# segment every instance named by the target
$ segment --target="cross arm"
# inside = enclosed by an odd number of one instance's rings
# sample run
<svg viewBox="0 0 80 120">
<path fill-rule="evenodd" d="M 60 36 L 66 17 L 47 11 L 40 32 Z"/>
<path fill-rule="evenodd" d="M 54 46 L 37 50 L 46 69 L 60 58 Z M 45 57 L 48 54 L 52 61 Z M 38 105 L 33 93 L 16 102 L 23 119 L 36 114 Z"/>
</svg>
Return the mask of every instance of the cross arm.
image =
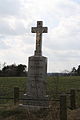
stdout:
<svg viewBox="0 0 80 120">
<path fill-rule="evenodd" d="M 32 27 L 31 30 L 32 33 L 36 33 L 37 31 L 37 27 Z"/>
<path fill-rule="evenodd" d="M 48 32 L 48 28 L 46 27 L 41 28 L 33 27 L 31 29 L 32 34 L 33 33 L 37 33 L 38 32 L 43 33 L 47 33 Z"/>
<path fill-rule="evenodd" d="M 43 27 L 42 29 L 42 33 L 47 33 L 48 32 L 48 28 L 47 27 Z"/>
</svg>

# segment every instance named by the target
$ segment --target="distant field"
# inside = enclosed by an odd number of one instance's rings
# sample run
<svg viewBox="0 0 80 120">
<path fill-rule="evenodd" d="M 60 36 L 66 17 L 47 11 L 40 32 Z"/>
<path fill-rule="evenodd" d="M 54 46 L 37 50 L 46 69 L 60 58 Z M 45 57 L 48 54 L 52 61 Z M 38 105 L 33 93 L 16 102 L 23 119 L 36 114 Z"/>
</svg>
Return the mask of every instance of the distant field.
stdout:
<svg viewBox="0 0 80 120">
<path fill-rule="evenodd" d="M 61 92 L 66 91 L 71 89 L 69 88 L 76 88 L 76 89 L 80 88 L 80 76 L 68 76 L 62 77 L 63 76 L 59 77 L 49 77 L 47 78 L 47 82 L 48 84 L 47 85 L 48 91 L 63 91 Z M 20 88 L 21 90 L 26 89 L 27 81 L 27 77 L 0 77 L 0 87 L 5 87 L 12 88 L 16 86 Z"/>
<path fill-rule="evenodd" d="M 26 80 L 28 79 L 25 77 L 0 77 L 0 87 L 5 87 L 12 88 L 16 86 L 23 90 L 24 89 L 25 89 L 27 82 Z"/>
<path fill-rule="evenodd" d="M 47 80 L 47 90 L 49 95 L 53 97 L 54 97 L 54 94 L 58 92 L 66 92 L 70 90 L 71 88 L 80 89 L 80 76 L 67 76 L 63 77 L 62 76 L 58 77 L 48 77 Z M 10 93 L 6 95 L 10 97 L 11 95 L 12 97 L 13 88 L 16 86 L 20 88 L 20 90 L 26 90 L 27 80 L 27 78 L 25 77 L 0 77 L 0 91 L 7 93 L 9 92 Z M 78 95 L 79 97 L 80 95 L 80 91 Z"/>
<path fill-rule="evenodd" d="M 76 89 L 80 88 L 80 76 L 67 76 L 63 77 L 65 76 L 61 76 L 59 77 L 49 77 L 48 80 L 48 86 L 49 90 L 54 90 L 63 91 L 67 91 L 71 89 L 72 88 L 76 88 Z"/>
</svg>

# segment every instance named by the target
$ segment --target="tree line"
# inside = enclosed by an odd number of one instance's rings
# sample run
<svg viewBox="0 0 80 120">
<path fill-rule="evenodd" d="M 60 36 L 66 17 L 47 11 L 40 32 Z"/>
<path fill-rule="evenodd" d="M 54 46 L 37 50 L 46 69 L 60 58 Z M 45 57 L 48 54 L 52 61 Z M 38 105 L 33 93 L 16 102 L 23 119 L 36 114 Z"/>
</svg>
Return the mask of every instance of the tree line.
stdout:
<svg viewBox="0 0 80 120">
<path fill-rule="evenodd" d="M 23 77 L 27 76 L 27 66 L 22 64 L 16 65 L 17 64 L 6 65 L 4 62 L 2 69 L 0 69 L 0 77 Z M 66 75 L 74 75 L 72 76 L 76 75 L 74 76 L 80 76 L 80 64 L 77 69 L 74 67 L 72 68 L 71 72 L 70 72 Z M 51 73 L 51 75 L 52 75 L 52 74 Z"/>
<path fill-rule="evenodd" d="M 27 76 L 27 69 L 26 71 L 27 67 L 28 66 L 21 64 L 17 65 L 15 64 L 11 64 L 13 65 L 9 65 L 3 66 L 3 67 L 0 71 L 0 77 L 18 77 L 21 76 L 19 77 L 23 76 L 21 77 Z"/>
<path fill-rule="evenodd" d="M 80 76 L 80 64 L 77 69 L 74 67 L 72 68 L 71 75 L 73 75 Z"/>
</svg>

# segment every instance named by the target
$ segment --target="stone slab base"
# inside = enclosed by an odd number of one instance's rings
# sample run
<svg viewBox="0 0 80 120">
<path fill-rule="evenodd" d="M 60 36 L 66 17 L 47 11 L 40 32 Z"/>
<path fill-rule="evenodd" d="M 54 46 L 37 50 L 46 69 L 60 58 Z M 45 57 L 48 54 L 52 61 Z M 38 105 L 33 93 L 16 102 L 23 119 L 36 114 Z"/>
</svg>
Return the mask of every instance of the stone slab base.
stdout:
<svg viewBox="0 0 80 120">
<path fill-rule="evenodd" d="M 29 105 L 19 104 L 19 107 L 22 109 L 24 109 L 32 111 L 37 111 L 41 109 L 49 109 L 49 106 L 37 106 Z"/>
</svg>

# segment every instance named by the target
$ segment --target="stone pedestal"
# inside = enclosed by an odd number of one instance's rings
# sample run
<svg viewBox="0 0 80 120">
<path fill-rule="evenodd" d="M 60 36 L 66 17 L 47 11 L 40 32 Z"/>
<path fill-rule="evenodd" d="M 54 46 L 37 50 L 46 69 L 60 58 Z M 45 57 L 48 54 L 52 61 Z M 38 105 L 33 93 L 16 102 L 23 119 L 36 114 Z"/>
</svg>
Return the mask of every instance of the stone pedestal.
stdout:
<svg viewBox="0 0 80 120">
<path fill-rule="evenodd" d="M 28 75 L 27 88 L 27 92 L 28 98 L 32 99 L 34 100 L 29 100 L 33 102 L 31 102 L 28 101 L 29 105 L 31 103 L 31 104 L 38 105 L 45 105 L 47 101 L 45 103 L 45 100 L 47 100 L 47 95 L 46 91 L 47 93 L 46 89 L 47 90 L 46 86 L 46 82 L 47 68 L 47 58 L 43 56 L 38 56 L 34 55 L 34 56 L 29 57 L 29 61 L 28 66 L 29 64 L 28 69 Z"/>
</svg>

